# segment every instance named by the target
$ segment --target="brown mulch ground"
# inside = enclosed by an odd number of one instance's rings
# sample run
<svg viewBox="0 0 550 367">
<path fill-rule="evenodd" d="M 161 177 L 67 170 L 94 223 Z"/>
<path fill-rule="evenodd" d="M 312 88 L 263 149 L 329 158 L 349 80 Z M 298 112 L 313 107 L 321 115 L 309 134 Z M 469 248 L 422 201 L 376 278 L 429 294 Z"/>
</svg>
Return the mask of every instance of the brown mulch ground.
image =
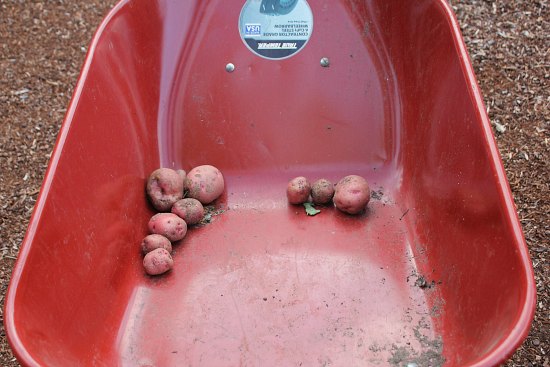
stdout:
<svg viewBox="0 0 550 367">
<path fill-rule="evenodd" d="M 515 199 L 534 265 L 538 295 L 536 316 L 530 336 L 506 366 L 550 366 L 550 315 L 549 311 L 550 275 L 549 251 L 550 225 L 550 98 L 548 91 L 550 76 L 550 11 L 547 0 L 498 0 L 454 0 L 453 4 L 459 18 L 494 128 L 495 134 Z M 0 300 L 2 304 L 15 259 L 39 191 L 52 149 L 92 34 L 107 10 L 114 4 L 115 0 L 43 0 L 0 0 Z M 0 330 L 0 366 L 18 366 L 10 350 L 1 325 Z M 0 309 L 0 320 L 4 311 Z"/>
</svg>

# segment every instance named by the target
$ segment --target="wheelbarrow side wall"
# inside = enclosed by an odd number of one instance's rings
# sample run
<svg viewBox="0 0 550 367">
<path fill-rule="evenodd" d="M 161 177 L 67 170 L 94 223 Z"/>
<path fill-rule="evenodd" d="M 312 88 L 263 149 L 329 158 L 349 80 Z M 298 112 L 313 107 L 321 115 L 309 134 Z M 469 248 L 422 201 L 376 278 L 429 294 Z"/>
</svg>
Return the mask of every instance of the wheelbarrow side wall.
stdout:
<svg viewBox="0 0 550 367">
<path fill-rule="evenodd" d="M 120 5 L 104 22 L 95 37 L 52 157 L 43 188 L 16 266 L 7 301 L 6 323 L 10 342 L 22 365 L 79 365 L 83 361 L 100 361 L 115 360 L 112 340 L 105 339 L 116 337 L 118 325 L 136 277 L 142 277 L 137 245 L 146 232 L 146 219 L 152 212 L 144 196 L 144 178 L 159 164 L 157 124 L 161 54 L 150 51 L 158 48 L 162 34 L 158 3 L 150 1 L 137 6 Z"/>
<path fill-rule="evenodd" d="M 502 165 L 468 57 L 455 20 L 447 4 L 442 1 L 423 0 L 415 2 L 371 2 L 370 12 L 375 13 L 400 86 L 403 113 L 401 162 L 403 169 L 402 195 L 416 239 L 413 250 L 427 257 L 428 263 L 418 263 L 419 270 L 429 280 L 440 282 L 441 300 L 432 300 L 434 318 L 444 336 L 444 352 L 448 365 L 495 365 L 504 361 L 526 336 L 532 319 L 535 295 L 531 265 Z"/>
</svg>

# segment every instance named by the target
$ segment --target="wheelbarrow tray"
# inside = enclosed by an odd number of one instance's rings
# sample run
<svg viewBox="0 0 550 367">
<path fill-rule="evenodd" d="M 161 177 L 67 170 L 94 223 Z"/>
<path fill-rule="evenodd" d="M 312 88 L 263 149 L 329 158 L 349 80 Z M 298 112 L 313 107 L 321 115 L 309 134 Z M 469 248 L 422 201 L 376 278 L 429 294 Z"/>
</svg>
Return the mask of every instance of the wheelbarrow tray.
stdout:
<svg viewBox="0 0 550 367">
<path fill-rule="evenodd" d="M 313 36 L 301 51 L 288 59 L 270 60 L 253 55 L 239 37 L 238 22 L 242 1 L 123 1 L 110 12 L 95 35 L 59 137 L 11 281 L 5 305 L 5 327 L 14 353 L 23 366 L 415 366 L 491 366 L 504 361 L 525 338 L 534 314 L 535 295 L 532 268 L 510 192 L 482 100 L 455 17 L 446 1 L 347 1 L 309 0 L 314 19 Z M 225 174 L 225 194 L 213 204 L 210 222 L 190 229 L 186 239 L 174 245 L 175 268 L 165 276 L 151 277 L 144 274 L 140 244 L 153 211 L 145 196 L 145 177 L 158 166 L 188 169 L 201 164 L 214 164 Z M 325 206 L 317 216 L 307 216 L 303 207 L 286 203 L 286 182 L 296 175 L 337 181 L 348 174 L 364 175 L 372 186 L 373 195 L 366 212 L 352 217 Z M 228 63 L 234 64 L 234 72 L 225 71 Z"/>
</svg>

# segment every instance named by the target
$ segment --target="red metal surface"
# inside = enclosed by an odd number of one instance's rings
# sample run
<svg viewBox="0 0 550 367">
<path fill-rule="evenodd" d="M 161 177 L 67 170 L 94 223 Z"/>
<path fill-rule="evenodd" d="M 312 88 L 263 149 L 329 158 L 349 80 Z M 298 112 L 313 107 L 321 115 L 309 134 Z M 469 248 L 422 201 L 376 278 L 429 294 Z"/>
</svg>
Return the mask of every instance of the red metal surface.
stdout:
<svg viewBox="0 0 550 367">
<path fill-rule="evenodd" d="M 24 366 L 171 366 L 404 365 L 411 363 L 452 366 L 494 366 L 506 359 L 524 339 L 533 317 L 535 294 L 531 265 L 502 166 L 456 20 L 445 1 L 345 1 L 309 0 L 315 23 L 312 39 L 298 55 L 281 61 L 264 60 L 252 54 L 240 40 L 237 27 L 241 1 L 123 1 L 109 14 L 94 38 L 64 124 L 12 278 L 6 301 L 5 326 L 14 352 Z M 144 196 L 145 176 L 159 165 L 186 169 L 206 163 L 218 166 L 226 176 L 226 193 L 217 203 L 227 209 L 206 226 L 193 230 L 175 249 L 175 269 L 165 277 L 145 277 L 138 248 L 152 211 Z M 366 214 L 354 218 L 326 208 L 317 217 L 307 217 L 302 209 L 286 205 L 286 180 L 297 175 L 336 180 L 347 174 L 365 175 L 377 193 Z M 436 283 L 430 288 L 420 287 L 419 276 Z M 330 58 L 330 68 L 319 67 L 321 56 Z M 233 74 L 224 70 L 228 61 L 237 65 Z"/>
</svg>

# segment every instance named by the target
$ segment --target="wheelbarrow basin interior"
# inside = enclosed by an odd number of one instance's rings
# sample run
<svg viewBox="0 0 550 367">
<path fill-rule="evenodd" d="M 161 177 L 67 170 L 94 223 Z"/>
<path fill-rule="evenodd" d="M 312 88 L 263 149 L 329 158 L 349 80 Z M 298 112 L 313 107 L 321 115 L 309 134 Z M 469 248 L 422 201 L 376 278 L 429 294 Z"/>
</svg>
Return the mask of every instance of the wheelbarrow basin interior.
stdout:
<svg viewBox="0 0 550 367">
<path fill-rule="evenodd" d="M 109 13 L 94 37 L 59 137 L 14 271 L 6 303 L 5 324 L 11 347 L 24 366 L 330 366 L 444 366 L 490 366 L 506 360 L 526 336 L 533 316 L 535 290 L 529 257 L 482 99 L 455 18 L 446 2 L 439 0 L 401 1 L 309 0 L 314 22 L 312 37 L 299 53 L 282 60 L 261 59 L 246 47 L 239 35 L 238 22 L 243 1 L 127 1 L 122 1 Z M 145 195 L 145 179 L 158 166 L 188 170 L 201 164 L 213 164 L 225 174 L 225 192 L 215 203 L 210 223 L 190 228 L 186 239 L 174 244 L 174 269 L 161 277 L 145 275 L 139 246 L 154 212 Z M 366 211 L 352 217 L 326 205 L 317 216 L 307 216 L 303 207 L 287 204 L 286 185 L 295 176 L 335 181 L 353 173 L 367 178 L 373 195 Z"/>
</svg>

